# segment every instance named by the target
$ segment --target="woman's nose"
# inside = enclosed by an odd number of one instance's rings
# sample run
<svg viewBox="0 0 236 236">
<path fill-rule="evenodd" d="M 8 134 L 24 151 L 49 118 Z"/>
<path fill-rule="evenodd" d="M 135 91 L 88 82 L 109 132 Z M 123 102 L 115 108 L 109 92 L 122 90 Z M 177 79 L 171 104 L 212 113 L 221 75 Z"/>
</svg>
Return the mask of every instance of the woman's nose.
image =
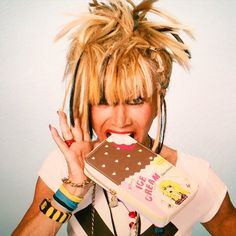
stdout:
<svg viewBox="0 0 236 236">
<path fill-rule="evenodd" d="M 112 118 L 112 125 L 113 125 L 118 128 L 123 128 L 130 125 L 131 124 L 131 120 L 129 112 L 127 106 L 124 104 L 118 104 L 113 107 Z"/>
</svg>

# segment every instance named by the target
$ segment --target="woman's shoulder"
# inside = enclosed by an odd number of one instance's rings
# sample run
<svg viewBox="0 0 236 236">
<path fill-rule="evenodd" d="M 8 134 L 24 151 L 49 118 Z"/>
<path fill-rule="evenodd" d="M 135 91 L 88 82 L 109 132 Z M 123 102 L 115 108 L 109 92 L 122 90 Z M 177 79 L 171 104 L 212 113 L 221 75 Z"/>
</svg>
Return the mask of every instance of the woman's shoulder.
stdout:
<svg viewBox="0 0 236 236">
<path fill-rule="evenodd" d="M 214 173 L 214 172 L 211 167 L 209 162 L 199 157 L 194 156 L 190 154 L 185 153 L 180 151 L 177 151 L 177 160 L 176 167 L 180 169 L 186 173 L 186 174 L 194 179 L 199 183 L 205 184 L 208 178 L 210 173 Z"/>
<path fill-rule="evenodd" d="M 160 154 L 160 155 L 172 164 L 176 166 L 176 167 L 184 172 L 188 175 L 193 177 L 199 181 L 199 180 L 203 180 L 207 178 L 208 173 L 211 168 L 209 162 L 203 159 L 183 152 L 172 148 L 167 146 L 163 146 L 163 148 Z"/>
<path fill-rule="evenodd" d="M 174 149 L 165 145 L 164 144 L 160 153 L 161 156 L 173 165 L 176 165 L 178 157 L 177 154 L 177 150 Z"/>
<path fill-rule="evenodd" d="M 168 146 L 163 145 L 163 147 L 160 154 L 161 156 L 174 165 L 177 165 L 181 163 L 181 165 L 185 163 L 187 164 L 185 165 L 196 165 L 196 164 L 205 166 L 209 167 L 209 162 L 201 158 L 194 156 L 190 154 L 185 153 L 179 150 L 174 149 Z"/>
<path fill-rule="evenodd" d="M 195 156 L 191 154 L 186 153 L 179 150 L 177 150 L 177 161 L 176 166 L 183 168 L 195 168 L 193 169 L 199 168 L 203 168 L 202 170 L 210 168 L 210 163 L 206 160 L 200 157 Z"/>
</svg>

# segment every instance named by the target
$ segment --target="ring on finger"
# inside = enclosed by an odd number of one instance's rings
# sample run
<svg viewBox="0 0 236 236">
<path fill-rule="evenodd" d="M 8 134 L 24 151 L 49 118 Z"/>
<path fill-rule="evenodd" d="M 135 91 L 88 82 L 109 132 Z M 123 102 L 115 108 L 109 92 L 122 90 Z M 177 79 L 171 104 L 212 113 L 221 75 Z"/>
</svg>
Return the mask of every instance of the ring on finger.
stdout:
<svg viewBox="0 0 236 236">
<path fill-rule="evenodd" d="M 67 145 L 69 148 L 72 144 L 73 143 L 76 141 L 74 139 L 69 139 L 71 140 L 66 140 L 64 141 Z"/>
</svg>

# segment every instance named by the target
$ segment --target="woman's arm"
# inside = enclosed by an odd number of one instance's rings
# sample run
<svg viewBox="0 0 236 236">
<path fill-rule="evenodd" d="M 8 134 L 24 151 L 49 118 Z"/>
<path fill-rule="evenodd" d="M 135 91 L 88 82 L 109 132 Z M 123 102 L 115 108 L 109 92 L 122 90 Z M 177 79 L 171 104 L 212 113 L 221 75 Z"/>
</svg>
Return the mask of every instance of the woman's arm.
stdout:
<svg viewBox="0 0 236 236">
<path fill-rule="evenodd" d="M 55 127 L 50 126 L 51 134 L 55 142 L 64 156 L 67 164 L 68 170 L 68 176 L 70 180 L 74 183 L 82 183 L 88 179 L 84 174 L 84 159 L 87 154 L 93 149 L 97 142 L 91 142 L 88 131 L 80 126 L 77 118 L 75 121 L 75 126 L 70 128 L 67 122 L 67 117 L 65 113 L 61 111 L 58 112 L 61 132 L 64 139 L 60 135 Z M 29 236 L 37 235 L 41 235 L 45 236 L 50 235 L 55 235 L 59 229 L 61 225 L 61 223 L 56 222 L 46 216 L 40 211 L 39 207 L 43 200 L 46 198 L 52 199 L 54 192 L 44 183 L 40 177 L 39 177 L 36 185 L 34 198 L 32 203 L 30 207 L 21 221 L 15 230 L 12 235 L 31 235 Z M 91 185 L 89 185 L 83 188 L 79 187 L 73 187 L 68 184 L 63 184 L 65 189 L 71 194 L 75 196 L 83 197 L 87 192 Z M 61 207 L 61 210 L 58 205 L 54 205 L 54 201 L 50 202 L 57 210 L 65 212 L 65 209 Z M 71 145 L 66 144 L 64 140 L 74 140 Z"/>
<path fill-rule="evenodd" d="M 227 193 L 224 199 L 220 208 L 217 213 L 209 222 L 203 223 L 203 226 L 208 230 L 211 235 L 218 236 L 231 236 L 236 235 L 236 210 L 233 205 L 231 201 L 228 193 Z"/>
<path fill-rule="evenodd" d="M 39 207 L 41 203 L 45 198 L 49 198 L 51 199 L 54 193 L 42 180 L 39 176 L 36 185 L 35 192 L 33 201 L 30 207 L 17 227 L 12 234 L 12 236 L 23 235 L 31 235 L 29 236 L 38 235 L 45 235 L 43 236 L 51 235 L 55 235 L 56 233 L 59 229 L 61 225 L 62 224 L 52 220 L 43 214 L 39 209 Z"/>
</svg>

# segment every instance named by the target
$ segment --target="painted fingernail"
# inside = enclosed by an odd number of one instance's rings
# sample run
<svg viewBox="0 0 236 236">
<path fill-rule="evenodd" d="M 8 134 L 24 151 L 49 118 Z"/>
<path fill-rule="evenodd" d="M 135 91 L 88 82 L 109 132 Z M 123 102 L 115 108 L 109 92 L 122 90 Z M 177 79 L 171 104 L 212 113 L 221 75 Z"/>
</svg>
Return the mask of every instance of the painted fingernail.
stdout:
<svg viewBox="0 0 236 236">
<path fill-rule="evenodd" d="M 57 113 L 59 116 L 59 111 L 57 109 Z"/>
<path fill-rule="evenodd" d="M 50 123 L 49 125 L 49 131 L 50 129 L 50 132 L 52 127 Z"/>
</svg>

